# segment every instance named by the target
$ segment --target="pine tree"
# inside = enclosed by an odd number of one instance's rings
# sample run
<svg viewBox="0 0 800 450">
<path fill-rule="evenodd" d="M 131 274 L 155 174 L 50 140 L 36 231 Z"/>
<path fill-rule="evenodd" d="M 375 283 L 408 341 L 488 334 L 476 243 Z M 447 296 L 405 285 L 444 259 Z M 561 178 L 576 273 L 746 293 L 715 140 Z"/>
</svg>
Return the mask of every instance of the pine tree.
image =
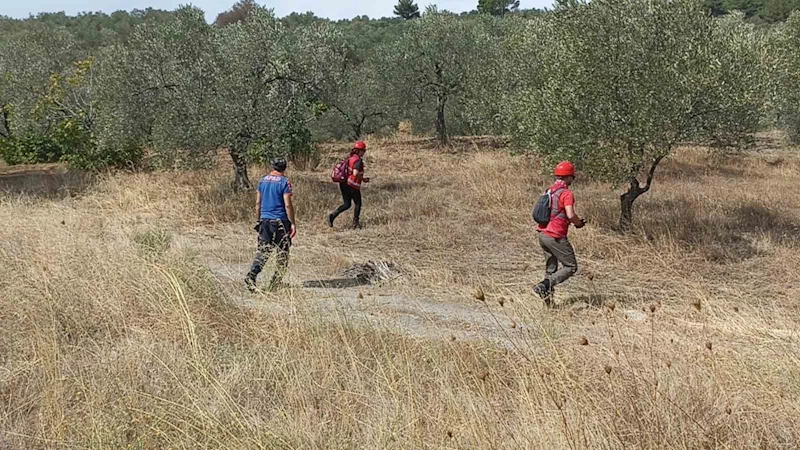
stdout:
<svg viewBox="0 0 800 450">
<path fill-rule="evenodd" d="M 420 17 L 420 14 L 418 6 L 413 0 L 399 0 L 397 5 L 394 8 L 394 14 L 406 20 L 414 19 Z"/>
</svg>

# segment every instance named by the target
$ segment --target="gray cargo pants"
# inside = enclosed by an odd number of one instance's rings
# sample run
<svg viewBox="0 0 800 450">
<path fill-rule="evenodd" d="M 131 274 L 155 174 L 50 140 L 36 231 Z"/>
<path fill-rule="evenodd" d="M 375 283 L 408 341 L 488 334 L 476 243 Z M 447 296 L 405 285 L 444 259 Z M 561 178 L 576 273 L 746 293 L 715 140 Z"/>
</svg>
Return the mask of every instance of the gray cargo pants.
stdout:
<svg viewBox="0 0 800 450">
<path fill-rule="evenodd" d="M 556 239 L 540 232 L 539 235 L 539 242 L 544 252 L 546 263 L 546 272 L 545 279 L 550 280 L 551 287 L 564 282 L 576 273 L 578 268 L 577 262 L 573 247 L 567 238 Z M 560 270 L 558 267 L 560 262 L 562 266 Z"/>
</svg>

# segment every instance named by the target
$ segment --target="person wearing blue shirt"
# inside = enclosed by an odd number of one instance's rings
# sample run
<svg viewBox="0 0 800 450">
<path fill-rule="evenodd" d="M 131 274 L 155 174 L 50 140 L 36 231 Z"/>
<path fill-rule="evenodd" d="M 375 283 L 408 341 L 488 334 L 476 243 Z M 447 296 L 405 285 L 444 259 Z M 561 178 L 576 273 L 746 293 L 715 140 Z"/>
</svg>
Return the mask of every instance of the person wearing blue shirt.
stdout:
<svg viewBox="0 0 800 450">
<path fill-rule="evenodd" d="M 272 171 L 261 179 L 258 186 L 256 204 L 259 220 L 255 228 L 258 232 L 258 246 L 256 255 L 250 270 L 245 279 L 248 289 L 255 291 L 257 278 L 272 253 L 276 253 L 276 259 L 277 266 L 269 286 L 270 290 L 275 288 L 279 285 L 287 270 L 288 266 L 289 251 L 292 241 L 296 234 L 295 216 L 292 200 L 292 185 L 285 176 L 287 162 L 285 158 L 277 157 L 271 161 Z"/>
</svg>

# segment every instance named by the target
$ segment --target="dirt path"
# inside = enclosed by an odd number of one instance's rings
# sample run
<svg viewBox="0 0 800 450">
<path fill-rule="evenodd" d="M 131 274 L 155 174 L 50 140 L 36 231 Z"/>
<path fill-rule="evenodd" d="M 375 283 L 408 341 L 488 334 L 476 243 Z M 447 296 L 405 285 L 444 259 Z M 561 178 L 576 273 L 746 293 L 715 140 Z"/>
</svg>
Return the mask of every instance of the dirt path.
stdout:
<svg viewBox="0 0 800 450">
<path fill-rule="evenodd" d="M 326 236 L 306 236 L 302 244 L 293 247 L 289 273 L 286 279 L 291 288 L 279 294 L 249 293 L 242 282 L 252 256 L 252 236 L 241 231 L 196 229 L 191 233 L 179 234 L 176 244 L 196 254 L 199 262 L 209 269 L 226 297 L 244 306 L 265 309 L 278 314 L 314 314 L 328 322 L 378 328 L 422 339 L 482 342 L 507 348 L 541 341 L 543 330 L 553 318 L 552 311 L 543 316 L 541 301 L 532 295 L 516 295 L 500 304 L 500 294 L 487 294 L 487 300 L 483 302 L 456 292 L 451 292 L 446 285 L 435 292 L 428 292 L 414 285 L 414 279 L 400 272 L 395 279 L 373 283 L 361 283 L 355 278 L 342 276 L 341 270 L 334 271 L 324 255 L 329 254 L 322 241 Z M 570 311 L 590 308 L 583 301 L 565 307 Z M 636 322 L 644 320 L 647 316 L 635 310 L 629 318 Z M 360 261 L 356 255 L 352 261 Z M 564 291 L 561 295 L 571 295 Z"/>
<path fill-rule="evenodd" d="M 501 346 L 511 347 L 529 331 L 519 325 L 521 318 L 511 309 L 476 301 L 472 305 L 410 296 L 405 293 L 393 283 L 361 284 L 354 279 L 351 283 L 344 283 L 345 278 L 332 279 L 328 287 L 308 286 L 318 284 L 319 280 L 309 281 L 296 273 L 290 273 L 287 280 L 291 287 L 286 295 L 291 297 L 299 295 L 310 298 L 311 311 L 335 323 L 346 323 L 381 328 L 419 338 L 467 341 L 486 341 Z M 232 299 L 242 305 L 290 314 L 296 311 L 291 302 L 277 300 L 275 295 L 251 294 L 243 289 L 242 279 L 248 268 L 247 264 L 233 264 L 207 259 L 203 261 L 220 283 L 226 286 Z"/>
</svg>

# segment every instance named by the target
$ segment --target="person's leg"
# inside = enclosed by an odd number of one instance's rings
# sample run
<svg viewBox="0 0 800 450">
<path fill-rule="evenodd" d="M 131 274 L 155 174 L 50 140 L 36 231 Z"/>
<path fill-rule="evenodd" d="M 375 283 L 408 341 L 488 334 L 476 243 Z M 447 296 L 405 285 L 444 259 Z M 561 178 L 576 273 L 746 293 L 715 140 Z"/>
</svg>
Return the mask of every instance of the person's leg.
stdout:
<svg viewBox="0 0 800 450">
<path fill-rule="evenodd" d="M 291 245 L 291 239 L 290 234 L 291 224 L 287 221 L 275 221 L 273 225 L 274 248 L 276 252 L 276 268 L 270 283 L 270 288 L 275 288 L 281 283 L 288 270 L 289 252 Z"/>
<path fill-rule="evenodd" d="M 558 260 L 549 247 L 554 240 L 543 233 L 539 233 L 539 242 L 544 254 L 546 268 L 544 279 L 534 287 L 534 292 L 542 298 L 548 306 L 552 304 L 553 285 L 551 282 L 552 275 L 557 272 L 558 266 Z"/>
<path fill-rule="evenodd" d="M 552 286 L 560 284 L 564 282 L 574 275 L 578 269 L 577 259 L 573 248 L 567 237 L 556 240 L 549 246 L 550 250 L 557 259 L 562 267 L 549 277 Z"/>
<path fill-rule="evenodd" d="M 361 191 L 356 189 L 351 188 L 352 192 L 351 196 L 355 205 L 353 220 L 353 227 L 357 229 L 360 225 L 360 217 L 362 205 L 362 200 Z"/>
<path fill-rule="evenodd" d="M 351 207 L 352 203 L 351 192 L 350 194 L 351 188 L 345 183 L 340 183 L 340 189 L 343 201 L 342 205 L 341 205 L 332 213 L 328 217 L 328 222 L 329 226 L 333 226 L 334 220 L 343 212 L 347 210 Z"/>
<path fill-rule="evenodd" d="M 261 221 L 259 225 L 259 232 L 257 250 L 256 255 L 246 278 L 246 283 L 250 289 L 254 289 L 255 287 L 257 277 L 262 271 L 272 249 L 271 243 L 272 237 L 269 225 L 269 221 Z"/>
<path fill-rule="evenodd" d="M 540 245 L 544 253 L 546 269 L 545 272 L 545 279 L 549 279 L 549 277 L 555 273 L 558 269 L 558 260 L 554 254 L 552 253 L 547 244 L 548 241 L 552 241 L 552 239 L 545 235 L 540 232 L 539 237 Z M 543 241 L 543 235 L 545 238 Z"/>
</svg>

